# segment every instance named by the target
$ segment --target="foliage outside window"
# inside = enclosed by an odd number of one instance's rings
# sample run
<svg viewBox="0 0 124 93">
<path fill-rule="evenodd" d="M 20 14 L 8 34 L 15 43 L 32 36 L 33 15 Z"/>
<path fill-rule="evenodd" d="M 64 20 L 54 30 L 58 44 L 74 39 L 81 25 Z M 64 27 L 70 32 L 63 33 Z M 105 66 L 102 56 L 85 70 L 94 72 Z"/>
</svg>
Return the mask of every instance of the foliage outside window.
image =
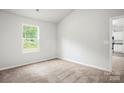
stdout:
<svg viewBox="0 0 124 93">
<path fill-rule="evenodd" d="M 39 50 L 39 30 L 38 26 L 27 25 L 23 25 L 23 52 L 25 53 L 30 52 L 34 52 Z"/>
</svg>

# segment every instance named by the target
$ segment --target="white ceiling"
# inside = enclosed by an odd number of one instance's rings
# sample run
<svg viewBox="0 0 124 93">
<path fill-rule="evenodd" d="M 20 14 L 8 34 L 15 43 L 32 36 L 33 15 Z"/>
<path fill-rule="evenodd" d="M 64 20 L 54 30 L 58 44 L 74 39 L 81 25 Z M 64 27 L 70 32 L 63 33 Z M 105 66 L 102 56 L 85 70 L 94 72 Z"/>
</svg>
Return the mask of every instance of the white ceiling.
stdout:
<svg viewBox="0 0 124 93">
<path fill-rule="evenodd" d="M 72 12 L 72 9 L 39 9 L 39 11 L 36 11 L 36 9 L 3 9 L 2 11 L 15 14 L 18 15 L 24 16 L 25 17 L 29 17 L 35 19 L 46 21 L 57 23 L 58 22 L 70 13 Z"/>
</svg>

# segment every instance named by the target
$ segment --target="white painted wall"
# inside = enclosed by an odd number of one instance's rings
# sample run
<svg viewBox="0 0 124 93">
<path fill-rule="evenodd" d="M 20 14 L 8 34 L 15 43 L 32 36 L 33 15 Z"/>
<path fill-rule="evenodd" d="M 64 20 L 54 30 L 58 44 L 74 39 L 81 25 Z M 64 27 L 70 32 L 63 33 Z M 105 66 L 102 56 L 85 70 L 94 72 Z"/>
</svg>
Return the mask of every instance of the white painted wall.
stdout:
<svg viewBox="0 0 124 93">
<path fill-rule="evenodd" d="M 58 25 L 57 38 L 56 37 L 56 24 L 38 21 L 18 16 L 11 14 L 7 14 L 3 12 L 0 12 L 0 69 L 5 67 L 9 67 L 38 61 L 47 59 L 54 58 L 57 56 L 61 58 L 76 62 L 76 63 L 85 64 L 99 68 L 107 70 L 111 70 L 111 65 L 110 60 L 109 62 L 110 57 L 109 53 L 110 45 L 105 42 L 111 42 L 109 41 L 110 37 L 109 26 L 110 17 L 118 16 L 120 15 L 124 15 L 124 11 L 122 10 L 76 10 L 69 15 L 61 21 Z M 21 46 L 22 42 L 21 40 L 22 26 L 23 22 L 25 24 L 38 25 L 40 28 L 40 52 L 36 53 L 23 54 L 22 51 Z M 56 52 L 56 42 L 58 42 L 57 45 L 57 55 Z"/>
<path fill-rule="evenodd" d="M 57 42 L 58 57 L 64 59 L 78 63 L 87 65 L 102 69 L 107 70 L 111 70 L 110 53 L 110 44 L 109 46 L 110 40 L 110 18 L 115 16 L 124 15 L 124 11 L 122 10 L 76 10 L 69 15 L 63 20 L 58 24 Z"/>
<path fill-rule="evenodd" d="M 56 56 L 56 24 L 44 22 L 39 21 L 26 18 L 18 16 L 11 14 L 3 13 L 5 12 L 0 12 L 0 69 L 5 67 L 9 67 L 19 65 L 25 64 L 33 62 L 37 62 L 37 61 L 53 58 L 57 57 Z M 21 38 L 22 30 L 22 26 L 23 22 L 25 24 L 38 25 L 40 29 L 40 52 L 32 53 L 23 54 L 22 52 L 21 45 L 22 43 Z"/>
</svg>

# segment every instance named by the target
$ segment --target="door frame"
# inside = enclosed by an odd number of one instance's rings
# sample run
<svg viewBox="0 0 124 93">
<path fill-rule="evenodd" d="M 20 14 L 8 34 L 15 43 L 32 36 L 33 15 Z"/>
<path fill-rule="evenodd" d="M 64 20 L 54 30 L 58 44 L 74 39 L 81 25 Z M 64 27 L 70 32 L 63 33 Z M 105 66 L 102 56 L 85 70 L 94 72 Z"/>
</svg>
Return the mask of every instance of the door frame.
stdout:
<svg viewBox="0 0 124 93">
<path fill-rule="evenodd" d="M 110 60 L 109 58 L 110 64 L 110 72 L 112 72 L 112 65 L 113 67 L 112 60 L 112 34 L 113 26 L 112 28 L 113 24 L 112 26 L 112 20 L 123 18 L 124 18 L 124 15 L 120 15 L 120 16 L 111 17 L 110 20 L 110 30 L 109 28 L 110 32 L 109 35 L 110 33 L 109 37 L 110 35 L 109 39 L 110 41 L 109 48 L 110 48 L 109 52 Z"/>
</svg>

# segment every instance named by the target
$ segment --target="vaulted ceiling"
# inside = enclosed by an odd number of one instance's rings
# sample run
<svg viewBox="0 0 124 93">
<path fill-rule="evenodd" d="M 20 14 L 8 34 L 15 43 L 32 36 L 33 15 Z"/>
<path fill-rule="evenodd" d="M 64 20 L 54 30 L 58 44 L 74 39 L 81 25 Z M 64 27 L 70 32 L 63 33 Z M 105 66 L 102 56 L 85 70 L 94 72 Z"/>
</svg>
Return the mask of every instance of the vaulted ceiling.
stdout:
<svg viewBox="0 0 124 93">
<path fill-rule="evenodd" d="M 72 12 L 72 9 L 3 9 L 2 11 L 15 14 L 18 15 L 31 18 L 45 21 L 56 23 L 58 22 L 70 13 Z"/>
</svg>

